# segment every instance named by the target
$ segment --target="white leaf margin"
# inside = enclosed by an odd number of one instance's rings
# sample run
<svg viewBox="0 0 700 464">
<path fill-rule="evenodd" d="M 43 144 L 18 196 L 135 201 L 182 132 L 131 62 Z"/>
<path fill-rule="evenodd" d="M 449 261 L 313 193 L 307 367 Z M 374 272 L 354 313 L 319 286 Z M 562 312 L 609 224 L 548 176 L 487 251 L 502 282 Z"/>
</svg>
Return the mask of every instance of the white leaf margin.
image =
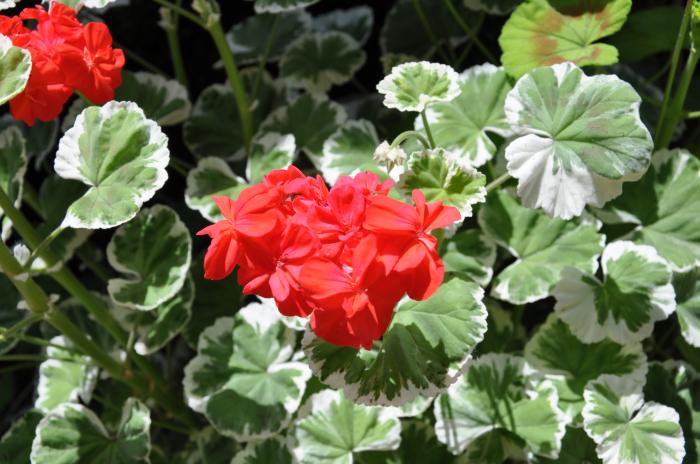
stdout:
<svg viewBox="0 0 700 464">
<path fill-rule="evenodd" d="M 12 99 L 24 91 L 30 76 L 33 65 L 30 52 L 28 50 L 14 46 L 10 38 L 0 33 L 0 60 L 4 58 L 4 57 L 11 49 L 16 48 L 20 50 L 23 57 L 23 61 L 28 63 L 28 69 L 21 77 L 24 82 L 24 86 L 5 96 L 0 96 L 0 105 L 1 105 Z M 11 0 L 9 1 L 0 1 L 0 10 L 15 7 L 15 2 Z"/>
<path fill-rule="evenodd" d="M 223 159 L 216 157 L 207 157 L 199 160 L 197 166 L 193 169 L 189 171 L 186 179 L 185 200 L 186 205 L 191 209 L 200 213 L 208 221 L 214 223 L 218 221 L 222 218 L 219 214 L 211 214 L 211 211 L 218 211 L 218 208 L 212 199 L 209 204 L 198 204 L 192 199 L 196 197 L 195 192 L 197 188 L 197 175 L 208 170 L 219 171 L 220 173 L 241 185 L 248 185 L 247 181 L 233 172 L 227 163 Z"/>
<path fill-rule="evenodd" d="M 461 92 L 459 84 L 459 76 L 453 68 L 447 65 L 422 61 L 401 64 L 394 67 L 389 75 L 384 77 L 376 86 L 376 90 L 384 96 L 383 104 L 388 108 L 392 108 L 401 111 L 423 112 L 429 103 L 436 102 L 449 102 L 458 96 Z M 411 68 L 420 68 L 430 71 L 434 71 L 445 78 L 450 82 L 448 88 L 443 96 L 436 96 L 425 94 L 419 94 L 417 103 L 413 105 L 407 105 L 403 104 L 396 98 L 395 91 L 395 80 L 400 78 L 403 71 Z"/>
</svg>

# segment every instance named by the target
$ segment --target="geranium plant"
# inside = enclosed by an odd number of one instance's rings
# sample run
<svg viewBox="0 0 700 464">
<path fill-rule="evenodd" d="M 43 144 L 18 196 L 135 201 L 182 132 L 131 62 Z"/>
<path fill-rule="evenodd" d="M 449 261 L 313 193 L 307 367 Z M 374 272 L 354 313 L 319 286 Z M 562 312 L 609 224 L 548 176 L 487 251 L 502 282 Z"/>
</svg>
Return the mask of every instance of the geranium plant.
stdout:
<svg viewBox="0 0 700 464">
<path fill-rule="evenodd" d="M 0 463 L 433 463 L 697 463 L 700 459 L 700 133 L 696 69 L 700 55 L 700 1 L 633 3 L 629 0 L 401 0 L 378 2 L 315 0 L 53 0 L 0 2 Z"/>
</svg>

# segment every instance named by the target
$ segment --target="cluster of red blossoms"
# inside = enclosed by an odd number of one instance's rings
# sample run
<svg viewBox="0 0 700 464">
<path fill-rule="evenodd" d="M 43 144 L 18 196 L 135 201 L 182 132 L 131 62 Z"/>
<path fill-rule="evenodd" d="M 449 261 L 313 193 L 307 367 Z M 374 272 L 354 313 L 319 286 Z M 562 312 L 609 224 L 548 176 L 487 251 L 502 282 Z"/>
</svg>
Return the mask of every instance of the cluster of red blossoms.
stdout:
<svg viewBox="0 0 700 464">
<path fill-rule="evenodd" d="M 391 320 L 395 306 L 405 294 L 418 301 L 431 297 L 443 281 L 444 267 L 437 251 L 438 241 L 429 232 L 452 224 L 461 218 L 458 210 L 438 202 L 426 203 L 424 194 L 418 190 L 413 191 L 414 206 L 388 197 L 393 181 L 381 182 L 375 173 L 362 173 L 352 177 L 343 177 L 329 190 L 321 178 L 306 177 L 294 165 L 285 170 L 272 171 L 259 183 L 244 190 L 235 201 L 227 197 L 213 198 L 225 219 L 203 229 L 197 235 L 208 235 L 212 240 L 205 258 L 205 278 L 222 280 L 238 266 L 238 280 L 246 293 L 274 299 L 281 313 L 290 316 L 310 316 L 311 327 L 319 337 L 336 345 L 370 349 L 373 341 L 383 336 Z"/>
<path fill-rule="evenodd" d="M 48 12 L 40 6 L 24 9 L 17 17 L 0 16 L 0 33 L 10 38 L 15 46 L 23 48 L 31 52 L 32 70 L 25 90 L 9 102 L 12 116 L 32 126 L 37 118 L 42 121 L 50 121 L 57 117 L 75 89 L 95 104 L 101 104 L 114 99 L 114 89 L 120 86 L 122 81 L 121 72 L 125 59 L 122 50 L 112 48 L 112 37 L 106 24 L 94 22 L 83 25 L 78 21 L 74 10 L 57 2 L 52 2 Z M 32 29 L 26 27 L 24 21 L 36 21 L 36 27 Z"/>
</svg>

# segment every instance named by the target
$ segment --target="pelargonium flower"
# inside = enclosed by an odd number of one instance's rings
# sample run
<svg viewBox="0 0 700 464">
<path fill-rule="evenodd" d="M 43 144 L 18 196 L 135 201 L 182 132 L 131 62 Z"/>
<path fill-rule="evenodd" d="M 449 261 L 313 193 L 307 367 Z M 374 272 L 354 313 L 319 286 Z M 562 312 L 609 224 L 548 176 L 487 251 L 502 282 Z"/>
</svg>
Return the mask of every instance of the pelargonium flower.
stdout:
<svg viewBox="0 0 700 464">
<path fill-rule="evenodd" d="M 205 257 L 205 278 L 222 280 L 238 266 L 238 281 L 245 293 L 274 299 L 281 314 L 305 317 L 310 316 L 311 329 L 321 338 L 336 345 L 370 349 L 374 341 L 382 337 L 390 323 L 395 306 L 406 293 L 414 299 L 426 299 L 438 289 L 444 277 L 444 267 L 437 252 L 437 238 L 429 234 L 431 230 L 447 226 L 460 219 L 459 211 L 440 202 L 427 203 L 421 191 L 413 191 L 415 207 L 388 197 L 394 181 L 381 181 L 377 174 L 366 173 L 342 177 L 330 190 L 320 177 L 306 177 L 293 165 L 287 169 L 272 171 L 259 183 L 244 190 L 236 200 L 224 197 L 214 197 L 225 219 L 200 231 L 197 235 L 208 235 L 212 240 Z"/>
</svg>

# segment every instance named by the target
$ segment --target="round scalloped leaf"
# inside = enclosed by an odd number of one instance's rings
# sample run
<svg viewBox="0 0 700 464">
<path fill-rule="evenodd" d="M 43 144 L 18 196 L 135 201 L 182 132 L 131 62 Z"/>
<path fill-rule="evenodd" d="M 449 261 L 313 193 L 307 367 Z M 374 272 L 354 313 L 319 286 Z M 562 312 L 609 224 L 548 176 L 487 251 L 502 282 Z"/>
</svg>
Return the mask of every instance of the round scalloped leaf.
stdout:
<svg viewBox="0 0 700 464">
<path fill-rule="evenodd" d="M 226 36 L 229 45 L 238 63 L 243 65 L 259 62 L 264 56 L 268 63 L 273 63 L 279 60 L 290 43 L 300 36 L 310 31 L 312 26 L 312 18 L 304 9 L 286 13 L 276 14 L 259 14 L 251 16 L 233 26 Z"/>
<path fill-rule="evenodd" d="M 6 127 L 14 126 L 20 129 L 24 137 L 27 156 L 29 160 L 34 160 L 34 167 L 38 170 L 49 153 L 53 151 L 57 139 L 58 131 L 58 120 L 48 121 L 50 122 L 35 121 L 34 126 L 29 126 L 25 123 L 15 119 L 10 114 L 6 114 L 0 118 L 0 131 L 3 131 Z"/>
<path fill-rule="evenodd" d="M 25 88 L 29 79 L 32 67 L 32 62 L 30 52 L 22 48 L 13 46 L 12 42 L 10 38 L 0 34 L 0 105 L 4 104 L 22 92 Z"/>
<path fill-rule="evenodd" d="M 478 11 L 482 11 L 492 15 L 507 15 L 521 3 L 521 0 L 463 0 L 464 6 L 470 10 Z"/>
<path fill-rule="evenodd" d="M 28 161 L 26 153 L 24 134 L 16 127 L 8 127 L 0 131 L 0 189 L 2 189 L 17 208 L 21 205 L 24 182 L 24 177 L 27 169 Z M 4 217 L 3 211 L 0 208 L 0 219 L 2 219 L 2 230 L 0 236 L 1 239 L 6 240 L 10 236 L 12 224 L 8 218 Z"/>
<path fill-rule="evenodd" d="M 212 223 L 224 218 L 212 198 L 214 196 L 225 196 L 236 198 L 241 191 L 248 186 L 247 182 L 242 178 L 236 175 L 225 161 L 219 158 L 210 157 L 201 159 L 195 168 L 189 171 L 186 182 L 185 202 L 189 208 L 197 211 L 206 219 Z"/>
<path fill-rule="evenodd" d="M 505 191 L 497 191 L 489 194 L 485 205 L 479 212 L 479 223 L 486 234 L 518 259 L 499 273 L 494 280 L 491 295 L 495 298 L 515 304 L 524 304 L 540 300 L 548 296 L 552 287 L 559 281 L 562 270 L 569 266 L 588 272 L 594 272 L 597 268 L 597 259 L 604 246 L 604 236 L 598 233 L 595 226 L 590 224 L 579 224 L 550 217 L 540 211 L 522 207 L 512 195 Z"/>
<path fill-rule="evenodd" d="M 467 229 L 459 232 L 448 240 L 442 258 L 447 276 L 453 275 L 466 280 L 472 280 L 482 286 L 487 286 L 493 276 L 493 268 L 496 258 L 496 244 L 477 229 Z"/>
<path fill-rule="evenodd" d="M 31 460 L 32 464 L 54 464 L 58 462 L 67 464 L 92 463 L 119 464 L 148 464 L 151 447 L 150 440 L 150 427 L 151 421 L 150 412 L 146 406 L 135 398 L 129 398 L 123 406 L 121 419 L 115 431 L 110 433 L 99 418 L 90 409 L 78 404 L 66 403 L 44 417 L 36 429 L 36 436 L 32 445 Z"/>
<path fill-rule="evenodd" d="M 581 214 L 586 204 L 599 207 L 621 194 L 623 182 L 638 180 L 648 168 L 653 144 L 649 132 L 639 118 L 640 97 L 632 86 L 613 75 L 586 76 L 579 68 L 569 62 L 532 71 L 519 80 L 506 98 L 505 111 L 508 120 L 518 137 L 506 146 L 507 171 L 518 180 L 518 193 L 524 205 L 533 208 L 540 207 L 553 216 L 567 219 Z"/>
<path fill-rule="evenodd" d="M 167 79 L 161 75 L 147 72 L 123 72 L 123 84 L 115 92 L 115 101 L 131 101 L 137 103 L 142 109 L 148 118 L 153 120 L 162 126 L 176 125 L 186 120 L 190 114 L 191 106 L 187 90 L 184 86 L 174 79 Z"/>
<path fill-rule="evenodd" d="M 506 119 L 504 106 L 507 93 L 512 89 L 503 68 L 487 63 L 470 68 L 459 75 L 459 84 L 461 92 L 454 100 L 444 103 L 433 103 L 426 111 L 428 122 L 436 144 L 454 153 L 460 158 L 466 158 L 476 167 L 483 165 L 495 155 L 497 147 L 487 133 L 493 133 L 505 138 L 513 134 Z M 424 129 L 421 117 L 414 122 L 417 130 Z"/>
<path fill-rule="evenodd" d="M 386 177 L 386 172 L 382 171 L 374 160 L 373 155 L 376 148 L 380 142 L 374 125 L 369 121 L 363 119 L 348 121 L 338 128 L 325 142 L 323 146 L 323 155 L 320 161 L 320 169 L 326 182 L 332 185 L 342 176 L 354 174 L 365 171 L 371 171 Z"/>
<path fill-rule="evenodd" d="M 686 273 L 678 274 L 674 274 L 673 281 L 677 304 L 676 311 L 682 334 L 688 344 L 700 349 L 700 268 L 696 268 Z"/>
<path fill-rule="evenodd" d="M 0 462 L 7 464 L 26 464 L 29 462 L 31 449 L 35 434 L 35 429 L 43 417 L 42 412 L 35 410 L 28 410 L 22 417 L 15 421 L 9 429 L 5 433 L 0 441 Z"/>
<path fill-rule="evenodd" d="M 264 13 L 278 13 L 290 11 L 306 7 L 316 3 L 321 0 L 253 0 L 255 3 L 255 11 L 257 14 Z"/>
<path fill-rule="evenodd" d="M 462 219 L 472 216 L 472 205 L 483 202 L 486 197 L 486 177 L 469 164 L 469 162 L 455 153 L 441 148 L 431 150 L 425 150 L 412 153 L 406 163 L 407 169 L 400 177 L 398 186 L 405 196 L 410 197 L 413 189 L 420 189 L 425 195 L 428 202 L 441 201 L 445 204 L 459 209 Z"/>
<path fill-rule="evenodd" d="M 239 441 L 248 441 L 272 436 L 286 427 L 299 406 L 311 372 L 306 364 L 289 361 L 292 355 L 295 339 L 294 332 L 283 324 L 275 308 L 259 303 L 251 303 L 239 311 L 234 318 L 221 318 L 201 333 L 196 355 L 185 368 L 184 389 L 188 404 L 196 411 L 203 412 L 212 425 L 223 435 L 230 436 Z"/>
<path fill-rule="evenodd" d="M 232 160 L 241 160 L 245 155 L 244 142 L 238 109 L 233 92 L 228 84 L 213 84 L 203 90 L 194 104 L 190 118 L 183 125 L 183 139 L 189 150 L 198 157 L 212 156 Z M 257 87 L 256 98 L 249 97 L 254 132 L 256 132 L 262 120 L 280 105 L 286 102 L 281 90 L 266 71 L 261 74 L 254 68 L 240 72 L 247 95 L 252 95 Z M 276 131 L 282 133 L 289 133 L 284 131 Z"/>
<path fill-rule="evenodd" d="M 606 464 L 664 464 L 681 463 L 685 454 L 684 440 L 678 414 L 674 409 L 652 402 L 645 403 L 642 393 L 642 386 L 635 376 L 619 376 L 603 375 L 596 380 L 589 382 L 584 393 L 585 405 L 582 412 L 584 430 L 598 445 L 596 450 L 599 458 Z"/>
<path fill-rule="evenodd" d="M 293 459 L 292 454 L 288 447 L 286 442 L 280 437 L 273 437 L 265 440 L 249 442 L 244 449 L 244 450 L 235 455 L 230 464 L 293 464 Z"/>
<path fill-rule="evenodd" d="M 503 54 L 501 60 L 509 74 L 519 77 L 535 68 L 570 61 L 580 66 L 593 65 L 601 66 L 613 64 L 618 61 L 618 53 L 616 48 L 608 44 L 596 43 L 597 40 L 617 32 L 624 24 L 632 4 L 632 0 L 612 0 L 589 2 L 573 2 L 569 0 L 527 0 L 513 12 L 503 28 L 499 40 Z"/>
<path fill-rule="evenodd" d="M 301 88 L 311 92 L 327 92 L 335 85 L 341 85 L 351 80 L 356 72 L 362 67 L 366 59 L 366 55 L 357 41 L 344 32 L 331 31 L 319 33 L 306 34 L 298 38 L 287 47 L 280 63 L 280 77 L 284 79 L 285 84 L 293 88 Z"/>
<path fill-rule="evenodd" d="M 495 434 L 491 437 L 499 442 L 505 439 L 503 431 L 518 436 L 528 453 L 557 458 L 565 431 L 566 418 L 557 405 L 558 395 L 552 385 L 547 382 L 536 384 L 531 383 L 531 372 L 523 359 L 509 354 L 491 353 L 483 356 L 472 362 L 464 375 L 443 394 L 438 397 L 434 403 L 436 437 L 454 454 L 474 454 L 473 445 L 492 456 L 480 462 L 500 462 L 492 453 L 500 448 L 510 448 L 494 444 L 484 447 L 487 434 Z"/>
<path fill-rule="evenodd" d="M 601 215 L 604 221 L 612 223 L 624 222 L 638 225 L 629 237 L 638 243 L 650 245 L 657 249 L 660 255 L 668 260 L 674 271 L 684 272 L 700 265 L 700 230 L 697 219 L 700 214 L 700 161 L 685 150 L 662 150 L 654 154 L 649 172 L 638 182 L 625 184 L 623 194 L 610 204 Z"/>
<path fill-rule="evenodd" d="M 19 310 L 18 304 L 23 300 L 10 279 L 5 275 L 0 272 L 0 329 L 6 329 L 18 323 L 27 316 L 26 311 Z M 5 339 L 0 339 L 0 355 L 12 349 L 17 344 L 17 338 Z"/>
<path fill-rule="evenodd" d="M 65 403 L 89 402 L 97 382 L 98 370 L 91 362 L 90 358 L 78 354 L 74 351 L 51 346 L 46 349 L 47 360 L 42 362 L 39 367 L 39 380 L 37 388 L 37 396 L 34 407 L 42 412 L 47 413 Z M 62 336 L 52 338 L 51 342 L 55 345 L 69 347 L 73 346 Z"/>
<path fill-rule="evenodd" d="M 430 104 L 440 102 L 450 102 L 460 94 L 459 75 L 448 65 L 422 61 L 406 63 L 396 66 L 392 69 L 391 73 L 379 82 L 376 87 L 378 92 L 384 96 L 383 102 L 386 107 L 393 108 L 403 111 L 422 112 Z"/>
<path fill-rule="evenodd" d="M 586 383 L 597 378 L 603 374 L 624 375 L 640 370 L 646 370 L 646 357 L 639 342 L 622 345 L 606 339 L 590 344 L 583 343 L 572 333 L 567 324 L 560 320 L 553 312 L 525 346 L 524 354 L 529 365 L 540 371 L 550 374 L 563 375 L 571 390 L 578 394 L 582 394 Z"/>
<path fill-rule="evenodd" d="M 265 133 L 264 135 L 256 137 L 253 141 L 251 147 L 251 151 L 248 157 L 245 174 L 251 184 L 257 183 L 262 181 L 263 177 L 273 170 L 285 169 L 294 161 L 296 153 L 296 145 L 294 136 L 290 134 L 283 135 L 276 133 Z"/>
<path fill-rule="evenodd" d="M 594 276 L 572 268 L 565 269 L 561 279 L 552 292 L 557 301 L 555 307 L 560 317 L 569 327 L 573 334 L 585 343 L 599 342 L 606 337 L 620 344 L 625 344 L 640 341 L 652 334 L 654 322 L 666 319 L 676 308 L 674 287 L 671 283 L 672 274 L 666 261 L 660 257 L 654 248 L 625 241 L 618 241 L 607 245 L 602 254 L 601 260 L 603 277 L 602 281 Z"/>
<path fill-rule="evenodd" d="M 298 463 L 341 464 L 352 464 L 355 454 L 365 451 L 394 450 L 398 448 L 401 440 L 401 423 L 391 409 L 354 404 L 340 391 L 324 390 L 311 396 L 306 402 L 300 411 L 293 434 L 295 441 L 292 451 Z"/>
<path fill-rule="evenodd" d="M 367 42 L 371 34 L 374 23 L 374 15 L 373 10 L 368 6 L 363 5 L 345 9 L 336 9 L 313 18 L 313 30 L 319 32 L 337 31 L 346 33 L 356 40 L 360 46 L 364 46 Z"/>
<path fill-rule="evenodd" d="M 112 101 L 101 107 L 90 107 L 81 112 L 74 125 L 60 140 L 54 166 L 56 172 L 61 178 L 78 180 L 91 187 L 82 197 L 71 204 L 62 223 L 62 227 L 93 229 L 111 228 L 131 220 L 146 201 L 150 200 L 166 181 L 168 176 L 166 170 L 170 156 L 167 138 L 156 123 L 146 118 L 142 110 L 134 103 Z"/>
<path fill-rule="evenodd" d="M 134 311 L 121 306 L 116 307 L 113 311 L 114 315 L 127 330 L 136 334 L 137 338 L 134 344 L 134 350 L 140 355 L 149 355 L 159 350 L 167 344 L 182 331 L 189 321 L 192 315 L 192 305 L 194 298 L 194 283 L 191 277 L 188 277 L 180 291 L 169 300 L 159 305 L 153 311 Z"/>
<path fill-rule="evenodd" d="M 116 304 L 138 310 L 152 310 L 175 296 L 183 287 L 191 261 L 192 242 L 190 232 L 174 210 L 167 206 L 157 205 L 141 211 L 135 219 L 119 228 L 113 236 L 107 248 L 107 258 L 112 267 L 127 276 L 108 280 L 108 292 L 110 297 Z"/>
<path fill-rule="evenodd" d="M 320 159 L 322 155 L 324 142 L 346 121 L 347 115 L 342 106 L 318 94 L 304 94 L 286 106 L 279 108 L 268 116 L 261 126 L 261 132 L 276 132 L 282 134 L 293 134 L 298 148 L 306 153 L 316 168 L 320 168 Z"/>
<path fill-rule="evenodd" d="M 399 306 L 378 350 L 368 351 L 336 346 L 325 342 L 308 331 L 303 342 L 304 350 L 314 373 L 322 382 L 334 388 L 342 388 L 349 399 L 357 403 L 399 406 L 411 401 L 419 395 L 431 397 L 444 390 L 458 378 L 473 349 L 483 338 L 486 328 L 486 309 L 482 302 L 483 290 L 475 284 L 455 278 L 443 284 L 430 299 L 418 302 L 408 301 Z"/>
</svg>

